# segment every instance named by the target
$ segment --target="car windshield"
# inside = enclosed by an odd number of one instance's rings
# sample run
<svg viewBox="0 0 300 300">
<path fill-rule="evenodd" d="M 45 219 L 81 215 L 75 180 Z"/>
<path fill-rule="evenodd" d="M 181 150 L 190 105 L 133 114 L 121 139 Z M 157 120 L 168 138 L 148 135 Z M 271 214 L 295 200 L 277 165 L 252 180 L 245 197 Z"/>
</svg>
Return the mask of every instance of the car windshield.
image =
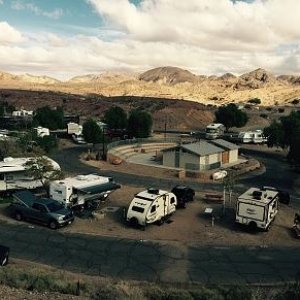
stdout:
<svg viewBox="0 0 300 300">
<path fill-rule="evenodd" d="M 47 207 L 50 212 L 54 212 L 59 210 L 65 207 L 64 206 L 64 205 L 60 203 L 56 202 L 58 203 L 54 202 L 50 202 L 52 203 L 47 204 Z"/>
<path fill-rule="evenodd" d="M 207 128 L 206 131 L 208 133 L 216 133 L 219 131 L 217 129 L 213 128 Z"/>
</svg>

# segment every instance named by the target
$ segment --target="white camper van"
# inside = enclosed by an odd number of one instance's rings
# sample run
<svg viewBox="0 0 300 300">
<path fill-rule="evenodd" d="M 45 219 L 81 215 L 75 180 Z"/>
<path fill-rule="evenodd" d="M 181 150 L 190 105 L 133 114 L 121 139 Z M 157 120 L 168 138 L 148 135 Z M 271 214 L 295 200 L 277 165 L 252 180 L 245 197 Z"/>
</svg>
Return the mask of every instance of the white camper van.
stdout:
<svg viewBox="0 0 300 300">
<path fill-rule="evenodd" d="M 127 213 L 127 221 L 133 226 L 139 226 L 137 225 L 145 226 L 152 223 L 158 222 L 163 223 L 166 218 L 175 212 L 177 203 L 177 198 L 173 193 L 162 190 L 151 188 L 147 190 L 139 193 L 135 195 L 129 206 Z"/>
<path fill-rule="evenodd" d="M 219 123 L 213 123 L 208 125 L 207 124 L 205 135 L 206 139 L 215 139 L 220 137 L 224 134 L 225 130 L 225 126 L 223 124 Z"/>
<path fill-rule="evenodd" d="M 68 207 L 78 206 L 82 207 L 91 205 L 95 204 L 99 204 L 100 201 L 104 201 L 108 196 L 112 192 L 117 189 L 120 188 L 120 184 L 115 183 L 111 177 L 107 177 L 101 176 L 94 174 L 90 174 L 86 175 L 78 175 L 75 177 L 69 177 L 62 180 L 55 180 L 50 183 L 49 190 L 50 198 L 65 203 Z"/>
<path fill-rule="evenodd" d="M 257 131 L 253 131 L 241 132 L 238 134 L 237 141 L 241 143 L 247 143 L 262 144 L 267 142 L 267 139 L 263 134 L 262 130 L 255 130 Z"/>
<path fill-rule="evenodd" d="M 0 192 L 10 191 L 20 189 L 34 189 L 42 186 L 41 180 L 35 180 L 28 176 L 25 165 L 27 162 L 34 159 L 29 157 L 25 158 L 16 158 L 8 157 L 0 162 Z M 52 165 L 54 170 L 60 170 L 60 166 L 53 160 L 45 156 L 44 156 Z"/>
<path fill-rule="evenodd" d="M 238 197 L 236 207 L 236 223 L 244 224 L 249 226 L 252 229 L 260 228 L 265 230 L 269 230 L 271 224 L 275 217 L 278 212 L 278 191 L 265 189 L 261 189 L 252 187 L 244 193 Z"/>
</svg>

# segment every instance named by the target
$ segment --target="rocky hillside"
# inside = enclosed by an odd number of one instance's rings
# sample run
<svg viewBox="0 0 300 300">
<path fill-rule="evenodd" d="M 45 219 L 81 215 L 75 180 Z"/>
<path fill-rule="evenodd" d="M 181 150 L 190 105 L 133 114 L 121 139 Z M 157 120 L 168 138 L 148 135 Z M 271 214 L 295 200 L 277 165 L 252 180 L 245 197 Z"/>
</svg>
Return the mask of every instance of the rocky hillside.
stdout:
<svg viewBox="0 0 300 300">
<path fill-rule="evenodd" d="M 14 75 L 7 73 L 0 73 L 0 88 L 12 88 L 32 90 L 47 90 L 86 95 L 89 94 L 95 94 L 107 96 L 128 96 L 183 99 L 209 104 L 219 105 L 231 102 L 246 102 L 250 99 L 255 98 L 260 98 L 263 104 L 268 105 L 289 103 L 295 99 L 300 98 L 300 76 L 290 75 L 284 75 L 276 76 L 263 69 L 258 69 L 238 76 L 228 73 L 221 76 L 214 76 L 196 75 L 186 70 L 174 67 L 159 67 L 140 74 L 121 72 L 107 72 L 100 74 L 90 74 L 75 77 L 67 81 L 61 81 L 45 76 L 36 76 L 27 74 L 23 75 Z"/>
</svg>

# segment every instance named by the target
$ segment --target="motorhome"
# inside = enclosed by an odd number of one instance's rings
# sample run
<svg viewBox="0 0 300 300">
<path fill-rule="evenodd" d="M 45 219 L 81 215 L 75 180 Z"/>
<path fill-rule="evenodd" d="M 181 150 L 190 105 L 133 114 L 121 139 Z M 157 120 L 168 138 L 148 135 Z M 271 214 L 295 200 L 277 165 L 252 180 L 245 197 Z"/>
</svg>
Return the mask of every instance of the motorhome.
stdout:
<svg viewBox="0 0 300 300">
<path fill-rule="evenodd" d="M 37 137 L 42 137 L 51 135 L 50 134 L 50 132 L 48 128 L 45 128 L 40 126 L 35 128 L 34 127 L 34 131 Z"/>
<path fill-rule="evenodd" d="M 262 130 L 258 130 L 254 131 L 240 132 L 237 137 L 237 142 L 244 143 L 262 144 L 267 142 L 267 139 L 263 134 Z"/>
<path fill-rule="evenodd" d="M 216 139 L 220 137 L 224 134 L 225 130 L 226 129 L 224 125 L 220 123 L 213 123 L 208 125 L 207 124 L 205 135 L 206 139 Z"/>
<path fill-rule="evenodd" d="M 271 224 L 274 220 L 278 212 L 278 191 L 274 190 L 256 188 L 252 187 L 238 197 L 236 205 L 236 223 L 247 225 L 253 230 L 259 228 L 265 230 L 269 230 Z"/>
<path fill-rule="evenodd" d="M 166 218 L 175 212 L 177 204 L 177 199 L 174 193 L 166 191 L 153 188 L 150 188 L 147 190 L 139 193 L 135 195 L 129 206 L 127 213 L 126 219 L 132 226 L 136 226 L 140 225 L 145 227 L 148 224 L 154 223 L 156 222 L 163 223 Z"/>
<path fill-rule="evenodd" d="M 9 191 L 21 189 L 33 189 L 37 188 L 42 187 L 42 182 L 39 180 L 35 180 L 27 174 L 26 165 L 27 161 L 35 160 L 31 157 L 23 158 L 17 158 L 7 157 L 2 161 L 0 163 L 0 192 L 4 192 Z M 44 156 L 52 165 L 54 170 L 60 170 L 60 166 L 53 160 L 45 156 Z"/>
<path fill-rule="evenodd" d="M 106 200 L 110 193 L 119 188 L 120 188 L 120 185 L 114 182 L 113 178 L 110 177 L 100 176 L 96 174 L 90 174 L 86 175 L 78 175 L 74 177 L 69 177 L 62 180 L 57 180 L 50 182 L 49 191 L 50 198 L 62 202 L 68 206 L 73 207 L 78 206 L 82 208 L 86 206 L 91 206 L 98 205 L 102 201 Z"/>
<path fill-rule="evenodd" d="M 83 127 L 77 123 L 73 122 L 69 122 L 67 125 L 67 131 L 68 135 L 74 135 L 72 134 L 80 135 L 82 133 L 82 129 Z"/>
</svg>

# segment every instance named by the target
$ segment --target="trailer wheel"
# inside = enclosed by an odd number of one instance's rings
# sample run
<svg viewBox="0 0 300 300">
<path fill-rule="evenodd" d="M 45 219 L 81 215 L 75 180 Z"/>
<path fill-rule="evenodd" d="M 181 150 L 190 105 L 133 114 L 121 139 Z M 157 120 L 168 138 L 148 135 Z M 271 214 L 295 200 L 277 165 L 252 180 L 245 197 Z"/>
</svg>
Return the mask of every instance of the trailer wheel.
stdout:
<svg viewBox="0 0 300 300">
<path fill-rule="evenodd" d="M 251 221 L 248 226 L 249 226 L 249 230 L 252 232 L 256 231 L 257 227 L 257 226 L 256 222 L 252 221 Z"/>
<path fill-rule="evenodd" d="M 165 222 L 165 218 L 163 217 L 159 220 L 158 221 L 158 225 L 160 226 Z"/>
<path fill-rule="evenodd" d="M 271 228 L 271 223 L 266 227 L 265 231 L 268 232 Z"/>
<path fill-rule="evenodd" d="M 137 219 L 138 218 L 134 218 L 134 217 L 130 219 L 129 222 L 132 227 L 138 227 L 139 223 Z"/>
<path fill-rule="evenodd" d="M 56 221 L 55 220 L 51 220 L 48 225 L 49 228 L 53 230 L 57 229 L 58 227 L 58 225 Z"/>
<path fill-rule="evenodd" d="M 20 212 L 16 211 L 18 212 L 15 212 L 15 219 L 18 221 L 22 221 L 23 220 L 23 216 Z"/>
</svg>

